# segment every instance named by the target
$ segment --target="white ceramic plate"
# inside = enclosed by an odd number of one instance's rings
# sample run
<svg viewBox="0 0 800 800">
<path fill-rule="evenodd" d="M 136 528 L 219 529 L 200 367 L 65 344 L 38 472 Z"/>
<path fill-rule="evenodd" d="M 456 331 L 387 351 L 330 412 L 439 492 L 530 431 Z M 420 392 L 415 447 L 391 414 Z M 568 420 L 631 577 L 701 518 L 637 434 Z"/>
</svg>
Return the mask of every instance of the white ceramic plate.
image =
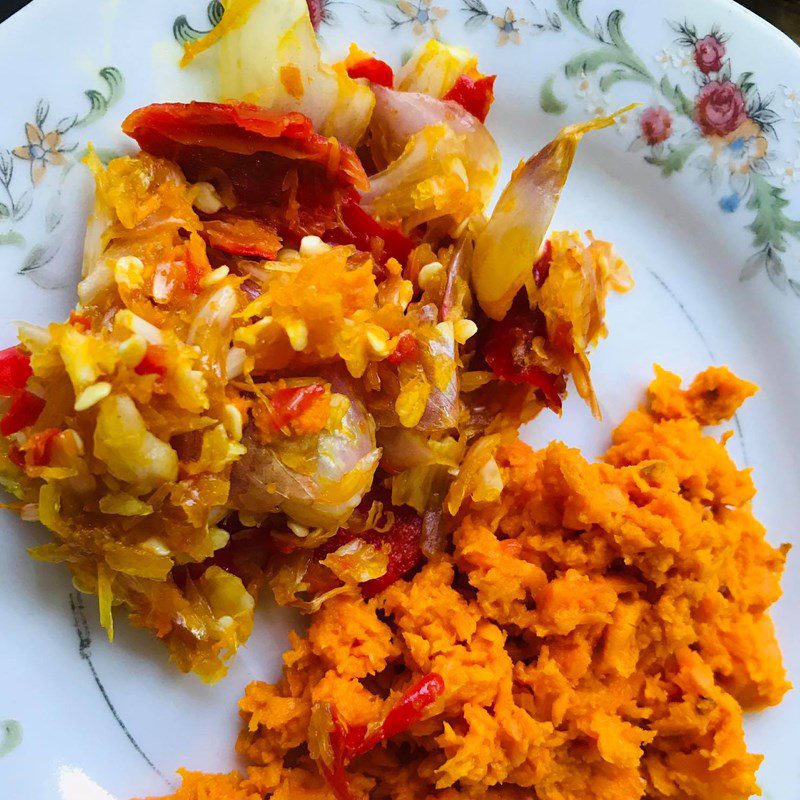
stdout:
<svg viewBox="0 0 800 800">
<path fill-rule="evenodd" d="M 534 445 L 558 437 L 598 455 L 605 448 L 610 429 L 641 397 L 655 360 L 688 377 L 710 363 L 725 363 L 764 388 L 738 416 L 732 451 L 739 462 L 753 467 L 760 492 L 755 505 L 774 542 L 798 540 L 800 394 L 800 51 L 786 37 L 728 0 L 583 0 L 327 0 L 320 36 L 331 53 L 342 54 L 351 37 L 395 64 L 423 36 L 435 35 L 478 51 L 484 71 L 499 73 L 496 104 L 489 120 L 509 168 L 542 144 L 564 123 L 640 100 L 645 105 L 627 116 L 617 131 L 589 137 L 581 151 L 557 216 L 558 228 L 589 228 L 615 243 L 633 268 L 638 288 L 610 304 L 610 337 L 595 354 L 593 371 L 606 420 L 598 426 L 578 402 L 569 402 L 563 419 L 538 419 L 527 434 Z M 229 770 L 237 725 L 236 702 L 247 680 L 276 678 L 292 615 L 263 606 L 254 635 L 224 682 L 212 688 L 176 671 L 151 636 L 120 623 L 116 643 L 109 645 L 99 628 L 94 600 L 73 594 L 65 569 L 33 563 L 24 550 L 45 536 L 4 512 L 0 570 L 2 637 L 0 671 L 0 796 L 5 800 L 84 800 L 164 793 L 175 785 L 174 768 Z M 72 305 L 91 181 L 78 162 L 89 139 L 99 148 L 120 152 L 129 147 L 118 128 L 128 111 L 151 102 L 206 98 L 209 90 L 178 72 L 179 38 L 210 27 L 205 0 L 37 0 L 0 27 L 0 69 L 4 75 L 0 143 L 0 345 L 14 341 L 13 319 L 43 322 L 63 318 Z M 749 748 L 767 755 L 759 776 L 766 797 L 779 800 L 800 797 L 797 739 L 800 700 L 794 691 L 781 706 L 747 720 Z M 800 605 L 800 567 L 796 556 L 789 558 L 785 596 L 773 611 L 790 673 L 800 677 L 800 643 L 795 624 Z"/>
</svg>

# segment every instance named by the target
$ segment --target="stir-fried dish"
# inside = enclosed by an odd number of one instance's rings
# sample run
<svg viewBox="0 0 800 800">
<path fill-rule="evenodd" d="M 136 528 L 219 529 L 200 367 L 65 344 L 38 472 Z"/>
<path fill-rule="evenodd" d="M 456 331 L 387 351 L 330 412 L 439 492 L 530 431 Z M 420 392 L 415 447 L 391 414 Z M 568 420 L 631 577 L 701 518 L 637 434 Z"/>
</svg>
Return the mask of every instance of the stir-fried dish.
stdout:
<svg viewBox="0 0 800 800">
<path fill-rule="evenodd" d="M 341 63 L 324 63 L 304 0 L 227 0 L 220 24 L 185 48 L 183 65 L 217 63 L 219 101 L 154 104 L 131 112 L 121 127 L 139 151 L 106 162 L 92 149 L 85 160 L 96 184 L 75 308 L 65 322 L 19 326 L 19 342 L 0 352 L 0 482 L 16 499 L 4 505 L 50 529 L 52 540 L 30 550 L 35 559 L 67 565 L 78 590 L 98 596 L 100 621 L 112 638 L 115 606 L 166 644 L 177 667 L 214 683 L 249 636 L 260 591 L 312 616 L 307 638 L 294 635 L 280 684 L 251 684 L 240 706 L 246 726 L 238 741 L 248 774 L 186 774 L 179 800 L 456 800 L 463 798 L 563 800 L 745 800 L 754 789 L 758 758 L 747 753 L 741 729 L 741 710 L 777 703 L 788 687 L 766 608 L 777 598 L 785 550 L 772 550 L 750 511 L 752 483 L 700 426 L 725 421 L 755 388 L 721 369 L 705 372 L 684 392 L 675 376 L 659 372 L 648 408 L 629 415 L 601 465 L 557 443 L 536 454 L 517 440 L 518 428 L 543 412 L 559 413 L 570 388 L 600 417 L 590 375 L 589 351 L 604 337 L 606 296 L 631 288 L 630 272 L 608 243 L 586 234 L 549 230 L 581 137 L 614 124 L 614 116 L 569 126 L 517 168 L 500 192 L 501 158 L 487 123 L 496 82 L 465 49 L 432 41 L 420 46 L 398 70 L 354 45 Z"/>
<path fill-rule="evenodd" d="M 104 164 L 93 151 L 86 160 L 96 180 L 95 204 L 87 229 L 79 303 L 67 321 L 48 326 L 20 325 L 19 343 L 0 354 L 0 393 L 9 400 L 2 420 L 4 485 L 17 496 L 16 511 L 52 530 L 54 541 L 31 550 L 36 559 L 67 564 L 79 589 L 98 595 L 101 621 L 111 635 L 115 605 L 166 643 L 177 666 L 213 681 L 224 675 L 226 661 L 251 632 L 255 597 L 267 581 L 279 602 L 311 611 L 357 584 L 370 596 L 442 548 L 450 518 L 466 495 L 491 497 L 501 490 L 496 465 L 469 466 L 497 433 L 531 419 L 544 409 L 559 412 L 569 379 L 597 414 L 586 352 L 603 335 L 606 294 L 629 287 L 628 270 L 606 243 L 573 233 L 546 233 L 579 140 L 589 130 L 613 124 L 610 118 L 571 127 L 517 170 L 490 218 L 485 215 L 500 172 L 500 151 L 483 121 L 492 103 L 494 77 L 480 74 L 475 57 L 461 49 L 429 41 L 395 75 L 388 65 L 354 47 L 343 64 L 323 65 L 303 0 L 285 3 L 231 3 L 219 28 L 186 52 L 189 58 L 219 38 L 222 83 L 228 103 L 155 104 L 130 113 L 121 126 L 142 151 Z M 292 30 L 292 48 L 269 53 L 263 38 Z"/>
</svg>

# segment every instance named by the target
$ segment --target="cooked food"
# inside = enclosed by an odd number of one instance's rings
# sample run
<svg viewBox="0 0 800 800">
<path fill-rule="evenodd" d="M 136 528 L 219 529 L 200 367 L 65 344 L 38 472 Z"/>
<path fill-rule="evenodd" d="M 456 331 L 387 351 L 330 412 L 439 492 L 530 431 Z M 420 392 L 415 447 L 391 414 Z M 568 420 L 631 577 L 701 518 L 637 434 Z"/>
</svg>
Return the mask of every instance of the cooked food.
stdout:
<svg viewBox="0 0 800 800">
<path fill-rule="evenodd" d="M 768 610 L 780 594 L 779 580 L 788 547 L 772 548 L 750 508 L 755 491 L 749 470 L 738 469 L 720 442 L 701 428 L 728 419 L 756 388 L 723 369 L 707 369 L 684 391 L 677 376 L 658 368 L 647 406 L 631 413 L 617 429 L 603 463 L 592 463 L 558 441 L 536 453 L 505 431 L 479 460 L 493 465 L 500 491 L 488 499 L 480 486 L 457 493 L 459 508 L 451 546 L 428 561 L 417 573 L 368 598 L 352 590 L 327 602 L 315 616 L 305 637 L 292 633 L 282 681 L 250 683 L 240 704 L 243 727 L 235 748 L 248 764 L 246 774 L 209 775 L 187 772 L 173 800 L 355 800 L 487 798 L 557 800 L 745 800 L 758 791 L 754 774 L 762 758 L 746 752 L 741 713 L 778 703 L 789 687 Z"/>
<path fill-rule="evenodd" d="M 185 61 L 216 56 L 224 102 L 165 103 L 134 110 L 122 124 L 141 152 L 105 163 L 92 151 L 86 161 L 96 180 L 95 206 L 88 224 L 78 305 L 65 323 L 19 326 L 19 344 L 0 352 L 0 395 L 5 398 L 0 473 L 21 517 L 45 524 L 54 540 L 31 551 L 35 558 L 67 565 L 79 590 L 97 594 L 102 624 L 112 636 L 114 606 L 164 641 L 179 668 L 216 681 L 252 629 L 255 599 L 266 582 L 279 601 L 311 612 L 360 585 L 365 594 L 377 593 L 443 549 L 461 499 L 497 497 L 500 471 L 491 454 L 504 434 L 548 408 L 559 413 L 569 377 L 596 414 L 587 353 L 603 335 L 606 294 L 630 287 L 629 271 L 605 241 L 547 230 L 581 135 L 613 123 L 611 117 L 568 128 L 516 172 L 491 217 L 488 206 L 500 172 L 500 152 L 484 122 L 492 104 L 494 77 L 482 74 L 472 53 L 435 42 L 423 44 L 399 72 L 355 46 L 342 64 L 324 64 L 303 0 L 229 0 L 220 26 L 187 48 Z"/>
<path fill-rule="evenodd" d="M 281 681 L 248 685 L 239 707 L 244 724 L 236 746 L 247 772 L 216 775 L 186 772 L 173 800 L 641 800 L 746 800 L 756 791 L 757 757 L 743 743 L 742 712 L 778 703 L 789 687 L 770 618 L 788 546 L 773 549 L 751 511 L 752 479 L 702 427 L 727 421 L 756 388 L 723 368 L 710 368 L 683 391 L 678 377 L 658 368 L 647 405 L 627 416 L 599 464 L 556 441 L 537 453 L 517 439 L 519 427 L 547 410 L 559 413 L 570 385 L 599 419 L 588 355 L 606 333 L 606 300 L 632 286 L 629 270 L 607 241 L 550 227 L 580 141 L 588 132 L 614 125 L 615 115 L 569 126 L 517 168 L 492 209 L 502 159 L 487 122 L 496 82 L 465 49 L 428 41 L 398 70 L 354 45 L 343 62 L 325 64 L 304 0 L 227 0 L 219 25 L 185 49 L 183 64 L 217 58 L 221 102 L 157 103 L 131 112 L 121 128 L 141 149 L 105 164 L 91 148 L 86 160 L 96 185 L 75 309 L 65 322 L 19 326 L 19 343 L 0 352 L 0 482 L 16 499 L 5 506 L 49 529 L 53 540 L 30 550 L 35 559 L 67 565 L 79 590 L 97 595 L 101 622 L 112 638 L 115 606 L 164 642 L 178 668 L 214 683 L 251 633 L 259 592 L 311 615 L 306 635 L 292 634 Z"/>
</svg>

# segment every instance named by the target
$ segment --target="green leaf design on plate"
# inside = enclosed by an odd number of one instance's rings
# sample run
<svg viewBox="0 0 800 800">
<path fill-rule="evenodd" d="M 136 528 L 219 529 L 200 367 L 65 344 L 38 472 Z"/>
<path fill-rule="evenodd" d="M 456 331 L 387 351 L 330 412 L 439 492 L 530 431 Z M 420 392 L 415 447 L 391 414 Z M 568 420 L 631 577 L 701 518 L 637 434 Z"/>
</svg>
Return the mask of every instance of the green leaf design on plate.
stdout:
<svg viewBox="0 0 800 800">
<path fill-rule="evenodd" d="M 124 79 L 121 72 L 115 67 L 107 66 L 99 71 L 99 75 L 106 85 L 105 93 L 94 89 L 87 90 L 85 93 L 90 103 L 90 110 L 85 116 L 74 123 L 75 127 L 82 127 L 92 123 L 106 114 L 108 110 L 121 96 L 124 90 Z"/>
<path fill-rule="evenodd" d="M 209 32 L 209 29 L 203 30 L 195 28 L 190 24 L 186 15 L 181 15 L 174 20 L 172 32 L 174 38 L 180 45 L 185 45 L 201 38 Z M 209 23 L 212 29 L 218 25 L 222 18 L 224 13 L 224 7 L 219 0 L 211 0 L 207 6 L 206 13 Z"/>
<path fill-rule="evenodd" d="M 754 234 L 754 243 L 758 248 L 768 244 L 782 253 L 787 249 L 786 237 L 791 236 L 800 239 L 800 221 L 789 218 L 783 211 L 790 204 L 784 195 L 784 190 L 771 184 L 764 176 L 756 173 L 752 175 L 751 186 L 752 193 L 747 203 L 747 208 L 756 212 L 754 220 L 748 227 Z"/>
<path fill-rule="evenodd" d="M 540 107 L 546 113 L 558 115 L 564 113 L 567 107 L 566 103 L 563 102 L 555 95 L 553 85 L 554 85 L 555 75 L 550 75 L 544 82 L 540 90 Z"/>
<path fill-rule="evenodd" d="M 19 233 L 13 230 L 0 235 L 0 245 L 25 245 L 25 238 Z"/>
<path fill-rule="evenodd" d="M 694 115 L 694 103 L 684 92 L 679 85 L 670 83 L 668 78 L 665 74 L 660 83 L 660 89 L 665 99 L 672 104 L 677 112 L 692 119 Z"/>
<path fill-rule="evenodd" d="M 662 157 L 654 156 L 645 156 L 645 160 L 649 163 L 660 167 L 663 176 L 668 177 L 673 174 L 682 170 L 691 156 L 699 147 L 699 143 L 688 143 L 683 145 L 669 148 L 666 156 Z"/>
<path fill-rule="evenodd" d="M 558 0 L 558 8 L 566 19 L 587 36 L 593 36 L 592 32 L 585 24 L 582 18 L 580 11 L 582 0 Z"/>
<path fill-rule="evenodd" d="M 599 81 L 599 86 L 602 92 L 606 92 L 616 83 L 629 80 L 630 76 L 627 70 L 623 69 L 614 69 L 601 77 Z"/>
<path fill-rule="evenodd" d="M 614 66 L 613 70 L 600 78 L 602 91 L 615 83 L 626 80 L 642 82 L 652 85 L 657 85 L 655 79 L 645 64 L 637 55 L 626 39 L 622 27 L 624 13 L 619 8 L 610 12 L 604 26 L 600 18 L 596 21 L 594 31 L 590 30 L 581 16 L 581 0 L 559 0 L 559 7 L 563 14 L 579 31 L 601 44 L 598 48 L 581 52 L 568 61 L 564 66 L 564 73 L 569 79 L 585 74 L 597 72 L 606 66 Z"/>
<path fill-rule="evenodd" d="M 17 720 L 8 719 L 0 723 L 0 733 L 2 733 L 2 739 L 0 739 L 0 757 L 6 756 L 17 747 L 21 744 L 23 736 L 21 724 Z"/>
<path fill-rule="evenodd" d="M 791 219 L 783 211 L 789 204 L 783 189 L 770 183 L 764 175 L 754 173 L 751 180 L 750 191 L 747 208 L 755 213 L 755 217 L 748 227 L 754 235 L 754 245 L 760 249 L 748 261 L 740 274 L 740 281 L 749 280 L 763 270 L 774 285 L 783 291 L 790 289 L 800 297 L 800 282 L 791 279 L 787 274 L 781 255 L 788 247 L 787 237 L 800 238 L 800 220 Z"/>
</svg>

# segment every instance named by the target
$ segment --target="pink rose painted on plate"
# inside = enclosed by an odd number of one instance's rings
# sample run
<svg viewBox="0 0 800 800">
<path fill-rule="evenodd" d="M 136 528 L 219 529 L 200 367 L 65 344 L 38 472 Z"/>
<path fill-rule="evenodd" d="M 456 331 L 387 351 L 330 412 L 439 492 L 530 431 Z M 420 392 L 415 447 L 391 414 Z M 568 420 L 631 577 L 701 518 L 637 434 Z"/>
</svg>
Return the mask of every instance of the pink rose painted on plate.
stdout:
<svg viewBox="0 0 800 800">
<path fill-rule="evenodd" d="M 642 113 L 639 121 L 641 133 L 647 144 L 653 146 L 667 140 L 672 135 L 672 117 L 669 111 L 663 106 L 647 107 Z"/>
<path fill-rule="evenodd" d="M 740 87 L 730 81 L 709 81 L 698 93 L 695 112 L 695 119 L 703 134 L 708 136 L 712 135 L 725 136 L 737 129 L 747 118 L 745 100 Z"/>
<path fill-rule="evenodd" d="M 726 48 L 724 42 L 716 35 L 710 34 L 697 40 L 694 46 L 695 50 L 694 57 L 697 67 L 705 74 L 713 72 L 717 72 L 723 67 L 723 60 L 726 53 Z"/>
</svg>

